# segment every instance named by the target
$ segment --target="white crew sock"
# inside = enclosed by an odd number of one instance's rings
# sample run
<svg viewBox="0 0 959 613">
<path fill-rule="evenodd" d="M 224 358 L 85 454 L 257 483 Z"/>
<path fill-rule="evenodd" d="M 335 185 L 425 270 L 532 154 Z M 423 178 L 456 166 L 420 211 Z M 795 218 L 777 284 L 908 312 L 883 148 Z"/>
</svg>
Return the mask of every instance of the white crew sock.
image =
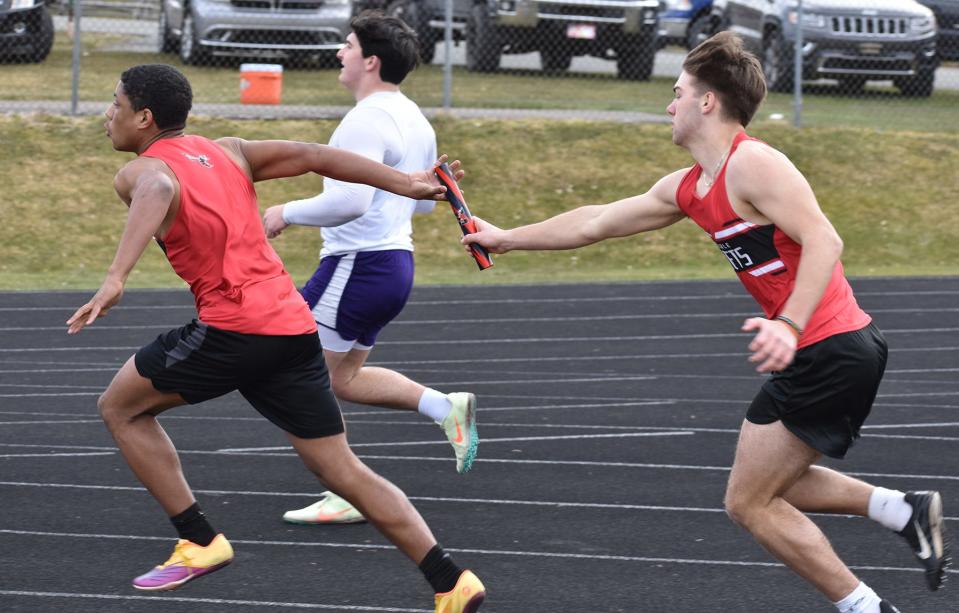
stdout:
<svg viewBox="0 0 959 613">
<path fill-rule="evenodd" d="M 880 613 L 880 604 L 881 600 L 875 592 L 868 586 L 861 581 L 856 588 L 847 596 L 834 604 L 840 613 Z"/>
<path fill-rule="evenodd" d="M 437 423 L 442 423 L 451 410 L 452 404 L 446 395 L 431 388 L 426 388 L 421 397 L 418 404 L 418 412 L 431 418 Z"/>
<path fill-rule="evenodd" d="M 888 528 L 897 532 L 901 531 L 907 524 L 912 514 L 912 506 L 905 501 L 905 493 L 876 486 L 870 497 L 868 505 L 868 517 Z"/>
</svg>

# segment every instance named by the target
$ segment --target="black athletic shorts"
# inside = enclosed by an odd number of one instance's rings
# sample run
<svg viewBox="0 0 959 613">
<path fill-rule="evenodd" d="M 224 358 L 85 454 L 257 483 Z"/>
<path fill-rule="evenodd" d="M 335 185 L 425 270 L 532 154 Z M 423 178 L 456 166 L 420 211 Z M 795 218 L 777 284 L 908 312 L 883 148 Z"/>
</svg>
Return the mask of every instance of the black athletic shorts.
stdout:
<svg viewBox="0 0 959 613">
<path fill-rule="evenodd" d="M 161 392 L 178 393 L 189 403 L 194 404 L 238 390 L 258 412 L 283 430 L 301 438 L 317 438 L 345 432 L 339 406 L 333 394 L 317 333 L 289 336 L 251 335 L 225 331 L 194 320 L 190 324 L 163 334 L 135 354 L 135 365 L 140 375 L 151 380 L 155 388 Z"/>
<path fill-rule="evenodd" d="M 756 424 L 767 424 L 781 420 L 787 429 L 811 447 L 830 457 L 843 458 L 851 445 L 860 435 L 860 429 L 871 409 L 887 362 L 887 345 L 879 329 L 871 324 L 862 329 L 832 336 L 798 351 L 792 364 L 782 371 L 773 373 L 764 384 L 747 411 L 746 420 Z"/>
</svg>

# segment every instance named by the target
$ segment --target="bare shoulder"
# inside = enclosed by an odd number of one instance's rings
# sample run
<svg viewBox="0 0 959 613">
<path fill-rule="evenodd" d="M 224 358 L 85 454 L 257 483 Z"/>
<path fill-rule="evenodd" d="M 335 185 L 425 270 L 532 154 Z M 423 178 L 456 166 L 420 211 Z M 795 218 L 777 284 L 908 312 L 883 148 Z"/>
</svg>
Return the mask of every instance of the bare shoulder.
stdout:
<svg viewBox="0 0 959 613">
<path fill-rule="evenodd" d="M 228 156 L 242 169 L 249 175 L 251 174 L 251 165 L 245 149 L 249 145 L 249 141 L 238 137 L 222 137 L 214 141 L 217 145 L 221 147 Z"/>
<path fill-rule="evenodd" d="M 765 143 L 751 140 L 742 142 L 736 150 L 735 154 L 731 156 L 727 168 L 727 173 L 732 172 L 738 173 L 746 171 L 758 174 L 762 174 L 776 168 L 792 167 L 792 163 L 784 153 Z"/>
<path fill-rule="evenodd" d="M 663 202 L 675 203 L 675 195 L 681 183 L 684 176 L 689 172 L 692 167 L 687 167 L 675 171 L 663 177 L 657 181 L 651 189 L 650 193 Z"/>
<path fill-rule="evenodd" d="M 119 196 L 128 203 L 134 188 L 142 178 L 158 173 L 168 177 L 175 183 L 177 178 L 163 161 L 155 158 L 139 156 L 125 164 L 116 174 L 114 178 L 114 188 Z"/>
</svg>

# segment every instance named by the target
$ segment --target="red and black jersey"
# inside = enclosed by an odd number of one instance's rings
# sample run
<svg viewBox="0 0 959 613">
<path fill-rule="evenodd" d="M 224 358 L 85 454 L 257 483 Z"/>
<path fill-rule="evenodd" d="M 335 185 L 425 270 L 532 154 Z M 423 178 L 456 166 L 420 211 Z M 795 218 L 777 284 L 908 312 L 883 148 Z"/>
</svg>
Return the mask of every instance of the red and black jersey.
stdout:
<svg viewBox="0 0 959 613">
<path fill-rule="evenodd" d="M 701 198 L 696 195 L 696 185 L 703 169 L 698 163 L 685 174 L 676 193 L 676 201 L 681 210 L 707 232 L 731 265 L 748 292 L 754 297 L 768 318 L 777 316 L 793 291 L 802 247 L 773 224 L 759 225 L 740 218 L 734 211 L 728 197 L 725 182 L 726 167 L 740 144 L 746 140 L 755 140 L 742 131 L 735 138 L 726 160 L 709 191 Z M 799 346 L 804 347 L 835 334 L 861 329 L 871 321 L 871 317 L 859 307 L 843 271 L 841 263 L 837 261 L 828 285 L 813 315 L 805 327 Z"/>
<path fill-rule="evenodd" d="M 176 273 L 188 283 L 194 296 L 199 320 L 222 330 L 246 334 L 285 336 L 315 332 L 316 328 L 313 317 L 275 251 L 267 241 L 260 217 L 255 190 L 251 180 L 217 143 L 198 135 L 159 139 L 140 155 L 162 160 L 177 177 L 180 193 L 178 214 L 162 243 L 168 260 Z"/>
</svg>

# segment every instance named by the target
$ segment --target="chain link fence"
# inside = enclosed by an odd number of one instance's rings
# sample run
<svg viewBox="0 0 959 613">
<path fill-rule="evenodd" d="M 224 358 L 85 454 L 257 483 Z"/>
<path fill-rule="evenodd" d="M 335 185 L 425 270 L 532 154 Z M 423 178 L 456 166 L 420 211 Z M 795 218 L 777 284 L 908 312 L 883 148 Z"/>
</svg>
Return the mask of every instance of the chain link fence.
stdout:
<svg viewBox="0 0 959 613">
<path fill-rule="evenodd" d="M 955 0 L 693 0 L 179 0 L 73 0 L 44 4 L 42 0 L 0 0 L 0 108 L 10 111 L 97 112 L 109 97 L 120 71 L 134 63 L 165 62 L 184 68 L 196 88 L 197 111 L 236 116 L 287 117 L 337 116 L 354 102 L 336 82 L 336 53 L 349 30 L 350 17 L 363 9 L 380 9 L 406 20 L 419 34 L 424 65 L 411 75 L 403 90 L 424 107 L 456 113 L 524 112 L 567 116 L 662 121 L 686 50 L 719 29 L 735 30 L 762 61 L 771 92 L 759 119 L 807 125 L 858 125 L 928 130 L 959 130 L 959 2 Z M 241 73 L 248 63 L 282 66 L 273 70 L 276 101 L 244 95 L 252 81 Z"/>
</svg>

